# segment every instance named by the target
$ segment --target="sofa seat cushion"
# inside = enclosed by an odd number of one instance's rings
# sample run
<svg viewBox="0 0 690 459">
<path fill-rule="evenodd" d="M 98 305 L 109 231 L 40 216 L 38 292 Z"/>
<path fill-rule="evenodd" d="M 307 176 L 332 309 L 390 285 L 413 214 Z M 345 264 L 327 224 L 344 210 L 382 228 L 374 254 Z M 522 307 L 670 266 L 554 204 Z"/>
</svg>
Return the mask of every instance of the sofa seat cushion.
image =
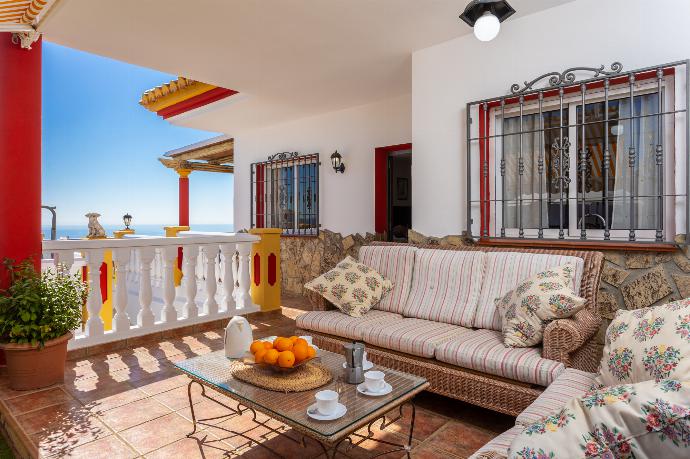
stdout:
<svg viewBox="0 0 690 459">
<path fill-rule="evenodd" d="M 486 257 L 486 266 L 473 326 L 480 329 L 501 330 L 502 322 L 495 303 L 496 299 L 504 298 L 505 294 L 514 289 L 523 281 L 546 269 L 571 263 L 575 265 L 575 273 L 573 277 L 573 291 L 578 295 L 584 267 L 584 262 L 581 258 L 559 255 L 511 252 L 487 252 Z"/>
<path fill-rule="evenodd" d="M 411 289 L 403 311 L 404 316 L 469 327 L 473 326 L 476 309 L 484 271 L 485 253 L 478 251 L 468 251 L 419 249 L 416 254 Z"/>
<path fill-rule="evenodd" d="M 349 339 L 359 340 L 363 339 L 362 332 L 369 327 L 386 325 L 401 321 L 403 320 L 402 316 L 398 314 L 382 311 L 372 310 L 358 318 L 353 317 L 336 310 L 330 310 L 328 311 L 314 311 L 308 312 L 297 317 L 296 322 L 297 327 L 303 329 L 337 336 Z"/>
<path fill-rule="evenodd" d="M 417 248 L 409 246 L 375 245 L 373 246 L 362 246 L 359 251 L 359 262 L 371 267 L 385 278 L 391 281 L 393 285 L 393 289 L 383 297 L 373 308 L 379 310 L 402 314 L 403 307 L 409 295 Z"/>
<path fill-rule="evenodd" d="M 491 459 L 506 458 L 508 455 L 508 450 L 514 439 L 524 430 L 524 426 L 516 425 L 491 440 L 469 457 L 469 459 Z"/>
<path fill-rule="evenodd" d="M 588 391 L 592 386 L 596 373 L 592 373 L 586 372 L 572 368 L 568 368 L 559 375 L 552 384 L 548 386 L 544 392 L 529 406 L 517 417 L 516 422 L 524 426 L 531 424 L 562 409 L 569 400 L 576 397 L 579 397 Z"/>
<path fill-rule="evenodd" d="M 406 318 L 400 321 L 383 324 L 379 323 L 365 329 L 363 333 L 363 338 L 366 343 L 383 348 L 422 357 L 430 358 L 434 356 L 436 347 L 454 339 L 461 339 L 472 334 L 472 330 L 453 325 L 413 318 Z"/>
<path fill-rule="evenodd" d="M 492 330 L 477 330 L 468 336 L 464 336 L 448 341 L 437 347 L 435 357 L 440 361 L 462 367 L 506 378 L 548 387 L 565 368 L 563 363 L 541 357 L 541 348 L 509 348 L 505 346 L 500 332 Z"/>
</svg>

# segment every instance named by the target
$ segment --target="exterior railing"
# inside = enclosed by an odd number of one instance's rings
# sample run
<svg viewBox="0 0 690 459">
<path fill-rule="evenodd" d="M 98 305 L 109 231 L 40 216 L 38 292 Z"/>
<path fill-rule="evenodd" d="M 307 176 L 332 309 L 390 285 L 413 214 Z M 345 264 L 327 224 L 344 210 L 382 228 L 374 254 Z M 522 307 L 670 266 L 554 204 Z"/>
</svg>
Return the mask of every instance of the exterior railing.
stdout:
<svg viewBox="0 0 690 459">
<path fill-rule="evenodd" d="M 86 305 L 87 317 L 82 330 L 75 330 L 75 337 L 69 342 L 69 348 L 74 349 L 198 323 L 205 322 L 259 310 L 252 302 L 250 291 L 251 274 L 250 257 L 252 244 L 260 240 L 259 236 L 243 233 L 207 233 L 185 232 L 176 237 L 128 236 L 120 239 L 66 240 L 43 241 L 43 252 L 54 254 L 51 261 L 44 261 L 44 270 L 49 263 L 63 265 L 73 272 L 78 271 L 79 265 L 85 265 L 87 273 L 96 273 L 86 276 L 89 289 Z M 101 290 L 100 269 L 107 252 L 111 252 L 114 267 L 113 310 L 112 330 L 107 330 L 100 315 L 104 304 Z M 182 266 L 183 280 L 180 286 L 175 285 L 174 271 L 178 263 L 178 250 L 181 246 L 183 253 Z"/>
</svg>

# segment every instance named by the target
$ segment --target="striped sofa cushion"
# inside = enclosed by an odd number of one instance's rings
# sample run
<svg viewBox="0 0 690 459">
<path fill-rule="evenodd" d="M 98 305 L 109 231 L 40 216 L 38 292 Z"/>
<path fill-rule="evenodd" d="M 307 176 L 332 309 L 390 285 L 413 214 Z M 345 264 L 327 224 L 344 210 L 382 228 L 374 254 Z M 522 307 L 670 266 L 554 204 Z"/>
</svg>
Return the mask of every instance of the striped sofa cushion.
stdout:
<svg viewBox="0 0 690 459">
<path fill-rule="evenodd" d="M 440 361 L 466 368 L 511 379 L 543 386 L 548 386 L 564 369 L 563 363 L 541 357 L 541 348 L 508 348 L 504 346 L 502 337 L 500 332 L 491 330 L 476 330 L 470 335 L 451 340 L 437 347 L 435 357 Z"/>
<path fill-rule="evenodd" d="M 409 295 L 415 258 L 416 248 L 409 246 L 387 246 L 362 246 L 359 251 L 359 261 L 375 270 L 393 283 L 393 290 L 384 296 L 374 309 L 402 314 L 403 307 Z"/>
<path fill-rule="evenodd" d="M 410 293 L 403 309 L 403 316 L 436 321 L 451 324 L 472 327 L 483 277 L 486 254 L 480 251 L 465 251 L 421 249 L 416 253 Z"/>
<path fill-rule="evenodd" d="M 508 455 L 508 450 L 513 441 L 524 429 L 522 425 L 517 425 L 504 432 L 487 443 L 468 458 L 471 459 L 491 459 L 506 458 Z"/>
<path fill-rule="evenodd" d="M 571 399 L 582 395 L 589 390 L 597 374 L 582 371 L 572 368 L 568 368 L 560 374 L 552 384 L 548 386 L 544 392 L 529 406 L 517 417 L 516 422 L 524 426 L 531 424 L 563 408 L 566 403 Z"/>
<path fill-rule="evenodd" d="M 517 287 L 519 283 L 548 268 L 561 266 L 572 262 L 575 266 L 575 275 L 573 285 L 574 292 L 578 294 L 584 266 L 584 262 L 581 258 L 557 255 L 510 252 L 487 252 L 486 257 L 486 264 L 483 282 L 473 326 L 482 329 L 501 330 L 501 318 L 495 304 L 495 300 L 501 298 L 507 293 Z"/>
<path fill-rule="evenodd" d="M 396 321 L 384 324 L 378 323 L 364 330 L 363 338 L 366 343 L 391 350 L 427 358 L 433 357 L 437 347 L 443 343 L 473 333 L 471 330 L 453 325 L 419 319 L 407 318 L 400 321 Z"/>
<path fill-rule="evenodd" d="M 361 317 L 358 318 L 352 317 L 337 310 L 331 310 L 327 311 L 311 311 L 297 317 L 296 322 L 296 326 L 301 329 L 314 331 L 337 336 L 349 339 L 362 340 L 364 330 L 374 325 L 379 326 L 379 324 L 390 324 L 404 320 L 402 316 L 398 314 L 383 311 L 371 310 Z"/>
</svg>

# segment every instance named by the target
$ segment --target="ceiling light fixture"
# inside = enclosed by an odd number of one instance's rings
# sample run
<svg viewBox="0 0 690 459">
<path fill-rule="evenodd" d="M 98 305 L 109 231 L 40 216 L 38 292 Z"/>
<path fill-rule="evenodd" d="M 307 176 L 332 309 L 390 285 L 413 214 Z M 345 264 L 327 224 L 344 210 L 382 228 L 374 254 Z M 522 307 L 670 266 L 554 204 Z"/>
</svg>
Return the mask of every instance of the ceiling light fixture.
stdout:
<svg viewBox="0 0 690 459">
<path fill-rule="evenodd" d="M 481 41 L 486 42 L 493 40 L 498 34 L 500 30 L 500 24 L 516 12 L 505 0 L 472 0 L 467 6 L 460 17 L 465 23 L 474 28 L 474 34 L 477 39 Z"/>
</svg>

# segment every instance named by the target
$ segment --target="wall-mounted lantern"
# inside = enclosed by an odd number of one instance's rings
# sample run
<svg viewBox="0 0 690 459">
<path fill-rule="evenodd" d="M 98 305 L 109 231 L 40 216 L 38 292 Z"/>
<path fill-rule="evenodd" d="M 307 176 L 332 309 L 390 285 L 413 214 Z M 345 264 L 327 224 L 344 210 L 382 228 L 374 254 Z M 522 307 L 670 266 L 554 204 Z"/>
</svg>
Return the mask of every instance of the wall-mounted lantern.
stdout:
<svg viewBox="0 0 690 459">
<path fill-rule="evenodd" d="M 333 168 L 337 174 L 339 172 L 344 174 L 345 166 L 342 161 L 342 157 L 340 153 L 339 154 L 337 150 L 331 155 L 331 161 Z"/>
<path fill-rule="evenodd" d="M 132 217 L 129 213 L 126 213 L 123 217 L 123 221 L 126 230 L 129 230 L 131 225 Z"/>
<path fill-rule="evenodd" d="M 481 41 L 486 42 L 493 40 L 499 33 L 502 22 L 515 13 L 515 10 L 504 0 L 473 0 L 468 5 L 460 17 L 464 22 L 474 29 L 474 34 L 477 39 Z"/>
</svg>

